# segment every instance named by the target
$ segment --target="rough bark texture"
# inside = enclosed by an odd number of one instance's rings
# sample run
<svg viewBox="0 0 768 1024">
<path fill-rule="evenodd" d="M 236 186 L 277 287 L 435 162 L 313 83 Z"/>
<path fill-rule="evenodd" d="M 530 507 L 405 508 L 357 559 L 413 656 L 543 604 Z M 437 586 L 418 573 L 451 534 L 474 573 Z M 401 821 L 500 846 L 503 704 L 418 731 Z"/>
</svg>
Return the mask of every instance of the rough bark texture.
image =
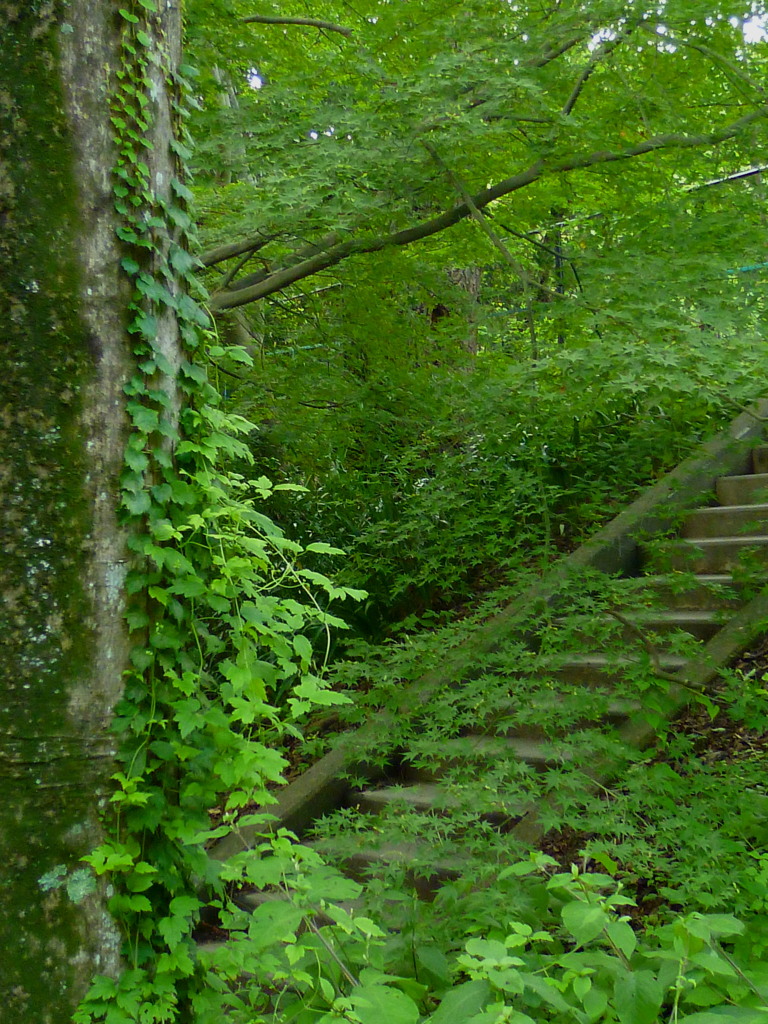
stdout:
<svg viewBox="0 0 768 1024">
<path fill-rule="evenodd" d="M 0 385 L 0 646 L 0 885 L 3 913 L 0 917 L 0 1020 L 56 1024 L 67 1022 L 94 974 L 119 971 L 119 935 L 104 906 L 105 893 L 96 888 L 78 860 L 100 840 L 99 806 L 105 798 L 114 755 L 110 723 L 127 663 L 128 641 L 123 620 L 124 538 L 116 518 L 117 486 L 127 428 L 122 387 L 133 369 L 125 323 L 128 294 L 120 275 L 110 174 L 114 159 L 108 97 L 118 59 L 116 6 L 105 0 L 70 0 L 65 4 L 32 0 L 0 0 L 0 334 L 3 357 Z M 165 12 L 178 39 L 178 9 L 170 3 Z M 175 346 L 174 327 L 165 325 L 169 350 Z M 160 125 L 167 147 L 168 119 Z"/>
</svg>

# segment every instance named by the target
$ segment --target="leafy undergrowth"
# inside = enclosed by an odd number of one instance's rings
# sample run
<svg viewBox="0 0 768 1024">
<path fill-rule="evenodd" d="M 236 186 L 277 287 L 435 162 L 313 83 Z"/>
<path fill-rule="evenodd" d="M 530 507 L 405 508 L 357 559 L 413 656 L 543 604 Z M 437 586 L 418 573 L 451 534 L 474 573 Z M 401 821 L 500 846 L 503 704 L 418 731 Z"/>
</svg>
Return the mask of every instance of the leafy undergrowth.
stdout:
<svg viewBox="0 0 768 1024">
<path fill-rule="evenodd" d="M 282 897 L 220 919 L 232 938 L 241 928 L 269 949 L 271 969 L 241 989 L 237 998 L 249 1009 L 233 1021 L 377 1024 L 528 1024 L 532 1022 L 648 1024 L 664 1021 L 697 1024 L 768 1020 L 768 791 L 768 689 L 768 637 L 726 671 L 714 692 L 699 696 L 649 751 L 622 751 L 609 731 L 581 727 L 584 717 L 598 717 L 612 693 L 585 690 L 559 691 L 560 724 L 571 722 L 570 752 L 588 740 L 588 753 L 536 773 L 486 764 L 481 779 L 475 761 L 456 766 L 447 783 L 454 802 L 449 814 L 417 814 L 402 807 L 373 821 L 349 808 L 324 823 L 315 837 L 342 857 L 358 844 L 404 837 L 421 848 L 407 865 L 391 859 L 359 883 L 327 867 L 315 847 L 295 847 L 290 869 L 265 887 Z M 395 723 L 386 741 L 408 738 L 412 764 L 428 765 L 436 750 L 489 707 L 495 724 L 509 709 L 508 673 L 527 660 L 530 671 L 516 680 L 517 714 L 524 712 L 532 728 L 542 728 L 552 715 L 553 688 L 539 670 L 550 649 L 584 628 L 578 612 L 593 612 L 617 601 L 615 586 L 598 593 L 589 581 L 582 581 L 569 625 L 552 618 L 536 634 L 535 652 L 522 643 L 478 660 L 475 677 L 437 691 L 423 713 Z M 396 708 L 405 684 L 430 667 L 445 667 L 447 655 L 473 625 L 467 622 L 405 638 L 377 660 L 368 657 L 346 667 L 357 693 L 350 726 L 384 703 Z M 555 792 L 561 797 L 547 812 L 547 836 L 537 850 L 513 839 L 514 805 L 522 793 L 528 801 Z M 667 685 L 653 675 L 639 650 L 637 671 L 627 678 L 623 696 L 637 698 L 660 721 Z M 600 750 L 623 760 L 620 776 L 598 792 L 586 784 L 590 762 Z M 483 818 L 483 798 L 498 807 L 500 794 L 509 802 L 509 823 Z M 601 626 L 600 642 L 628 643 L 615 620 Z M 437 887 L 434 876 L 458 853 L 464 857 L 459 870 Z M 414 896 L 414 874 L 432 894 L 427 902 Z M 252 886 L 264 891 L 267 871 Z M 272 847 L 264 840 L 266 864 Z"/>
<path fill-rule="evenodd" d="M 468 871 L 438 888 L 430 903 L 417 899 L 402 867 L 391 866 L 362 885 L 320 874 L 316 893 L 312 881 L 312 851 L 292 885 L 292 903 L 262 905 L 254 914 L 255 928 L 281 928 L 292 977 L 261 996 L 259 1020 L 417 1024 L 514 1024 L 584 1022 L 720 1024 L 724 1021 L 758 1022 L 768 1019 L 768 883 L 766 765 L 768 761 L 766 640 L 742 659 L 711 698 L 693 705 L 654 750 L 644 753 L 624 785 L 604 794 L 592 814 L 549 835 L 539 851 L 527 851 L 509 841 L 497 843 L 493 868 L 473 877 Z"/>
</svg>

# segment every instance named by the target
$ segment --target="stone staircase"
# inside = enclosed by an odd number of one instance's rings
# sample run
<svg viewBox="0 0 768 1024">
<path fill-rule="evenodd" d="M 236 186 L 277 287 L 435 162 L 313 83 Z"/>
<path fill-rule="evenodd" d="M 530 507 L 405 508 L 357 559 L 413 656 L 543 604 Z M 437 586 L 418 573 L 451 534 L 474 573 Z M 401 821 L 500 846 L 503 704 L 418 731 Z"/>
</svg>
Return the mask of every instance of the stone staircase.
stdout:
<svg viewBox="0 0 768 1024">
<path fill-rule="evenodd" d="M 572 762 L 588 779 L 605 781 L 615 775 L 624 751 L 650 743 L 661 719 L 673 717 L 696 689 L 705 688 L 727 662 L 768 625 L 768 598 L 762 594 L 762 571 L 768 559 L 768 444 L 751 449 L 752 472 L 717 477 L 709 504 L 684 511 L 672 510 L 677 526 L 660 537 L 636 541 L 622 575 L 611 576 L 608 597 L 600 593 L 599 573 L 575 560 L 575 572 L 559 581 L 534 617 L 520 615 L 505 636 L 525 640 L 514 645 L 517 659 L 507 660 L 503 641 L 485 642 L 486 659 L 475 659 L 474 671 L 445 672 L 442 690 L 434 681 L 403 696 L 402 712 L 423 725 L 423 743 L 417 736 L 398 748 L 396 739 L 383 769 L 365 750 L 385 747 L 396 720 L 383 711 L 284 790 L 276 812 L 280 823 L 308 838 L 324 814 L 340 810 L 349 825 L 341 840 L 310 840 L 354 875 L 397 866 L 409 872 L 419 893 L 428 897 L 443 880 L 459 876 L 467 864 L 461 836 L 478 825 L 494 831 L 505 842 L 536 843 L 546 830 L 546 808 L 558 800 L 554 780 L 543 786 L 540 779 L 565 771 Z M 442 703 L 466 700 L 466 726 L 457 734 L 441 735 L 435 724 Z M 439 834 L 443 821 L 450 840 L 435 854 L 434 842 L 415 834 L 412 813 L 422 815 L 423 833 Z M 250 842 L 246 832 L 225 839 L 213 855 L 224 858 Z M 411 822 L 398 833 L 398 821 Z"/>
</svg>

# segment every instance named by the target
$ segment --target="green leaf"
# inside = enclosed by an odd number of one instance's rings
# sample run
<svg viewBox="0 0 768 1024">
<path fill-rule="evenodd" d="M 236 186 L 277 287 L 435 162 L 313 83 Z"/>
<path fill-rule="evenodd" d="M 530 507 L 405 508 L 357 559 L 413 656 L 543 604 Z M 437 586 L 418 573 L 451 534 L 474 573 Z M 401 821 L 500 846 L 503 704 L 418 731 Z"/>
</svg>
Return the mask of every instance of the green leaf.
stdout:
<svg viewBox="0 0 768 1024">
<path fill-rule="evenodd" d="M 313 651 L 310 642 L 302 634 L 297 634 L 293 639 L 294 650 L 301 660 L 304 665 L 308 665 L 311 661 L 313 656 Z"/>
<path fill-rule="evenodd" d="M 626 972 L 617 978 L 614 987 L 614 1001 L 620 1024 L 655 1024 L 665 991 L 651 971 L 637 971 L 635 972 Z"/>
<path fill-rule="evenodd" d="M 684 919 L 683 925 L 691 934 L 708 941 L 711 936 L 726 936 L 743 934 L 745 928 L 745 924 L 730 914 L 712 914 L 708 915 L 692 914 Z"/>
<path fill-rule="evenodd" d="M 768 1018 L 768 1013 L 758 1008 L 752 1008 L 733 1006 L 720 1006 L 714 1010 L 698 1012 L 690 1015 L 678 1017 L 678 1024 L 764 1024 Z"/>
<path fill-rule="evenodd" d="M 591 904 L 578 900 L 567 904 L 561 909 L 562 922 L 580 945 L 585 945 L 600 935 L 611 919 L 601 905 Z"/>
<path fill-rule="evenodd" d="M 637 945 L 637 938 L 632 928 L 627 922 L 611 921 L 606 927 L 606 933 L 615 946 L 621 951 L 628 960 L 631 959 Z"/>
<path fill-rule="evenodd" d="M 142 491 L 124 493 L 122 499 L 122 504 L 131 514 L 139 516 L 148 513 L 151 508 L 151 500 L 148 491 L 140 490 Z"/>
<path fill-rule="evenodd" d="M 443 998 L 438 1008 L 428 1019 L 429 1024 L 465 1024 L 470 1017 L 478 1013 L 484 1008 L 491 998 L 491 986 L 487 980 L 474 980 L 462 984 L 449 990 Z"/>
<path fill-rule="evenodd" d="M 132 418 L 136 428 L 146 433 L 150 433 L 156 430 L 159 424 L 159 412 L 155 409 L 149 408 L 135 401 L 131 401 L 127 403 L 127 409 Z"/>
<path fill-rule="evenodd" d="M 305 546 L 304 550 L 308 552 L 312 552 L 331 555 L 343 555 L 344 551 L 343 550 L 323 542 L 312 542 Z"/>
<path fill-rule="evenodd" d="M 190 189 L 182 182 L 178 179 L 174 177 L 171 181 L 171 186 L 174 192 L 180 197 L 189 202 L 194 201 L 194 197 Z"/>
<path fill-rule="evenodd" d="M 169 260 L 171 265 L 179 274 L 184 275 L 188 273 L 198 266 L 198 261 L 188 252 L 177 245 L 172 245 L 171 247 Z"/>
<path fill-rule="evenodd" d="M 382 985 L 361 985 L 352 991 L 349 1000 L 362 1024 L 417 1024 L 420 1015 L 418 1007 L 410 997 L 398 989 Z"/>
<path fill-rule="evenodd" d="M 178 312 L 180 317 L 205 328 L 209 327 L 209 318 L 207 313 L 201 308 L 197 302 L 188 295 L 182 294 L 179 298 L 177 304 Z"/>
</svg>

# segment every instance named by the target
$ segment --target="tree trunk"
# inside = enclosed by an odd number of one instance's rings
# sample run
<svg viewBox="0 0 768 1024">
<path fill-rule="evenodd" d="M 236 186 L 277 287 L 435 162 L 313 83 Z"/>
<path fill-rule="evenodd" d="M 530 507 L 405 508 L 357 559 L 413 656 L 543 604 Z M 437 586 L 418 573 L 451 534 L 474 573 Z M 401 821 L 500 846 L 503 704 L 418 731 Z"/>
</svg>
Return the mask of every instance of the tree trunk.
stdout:
<svg viewBox="0 0 768 1024">
<path fill-rule="evenodd" d="M 100 840 L 99 812 L 105 801 L 115 753 L 110 723 L 128 661 L 128 639 L 123 617 L 123 582 L 126 570 L 125 538 L 117 517 L 118 481 L 128 428 L 123 387 L 135 368 L 126 326 L 131 289 L 121 270 L 111 176 L 115 155 L 109 102 L 120 60 L 118 7 L 107 0 L 71 0 L 65 3 L 0 0 L 0 304 L 4 353 L 0 398 L 0 573 L 2 604 L 0 671 L 0 882 L 4 899 L 0 925 L 2 1019 L 49 1024 L 66 1022 L 96 973 L 114 975 L 120 970 L 120 936 L 106 909 L 106 895 L 79 861 Z M 168 187 L 170 124 L 163 79 L 156 97 L 152 175 Z M 156 20 L 174 54 L 179 35 L 179 11 L 167 0 Z M 171 362 L 178 348 L 174 323 L 160 326 Z"/>
</svg>

